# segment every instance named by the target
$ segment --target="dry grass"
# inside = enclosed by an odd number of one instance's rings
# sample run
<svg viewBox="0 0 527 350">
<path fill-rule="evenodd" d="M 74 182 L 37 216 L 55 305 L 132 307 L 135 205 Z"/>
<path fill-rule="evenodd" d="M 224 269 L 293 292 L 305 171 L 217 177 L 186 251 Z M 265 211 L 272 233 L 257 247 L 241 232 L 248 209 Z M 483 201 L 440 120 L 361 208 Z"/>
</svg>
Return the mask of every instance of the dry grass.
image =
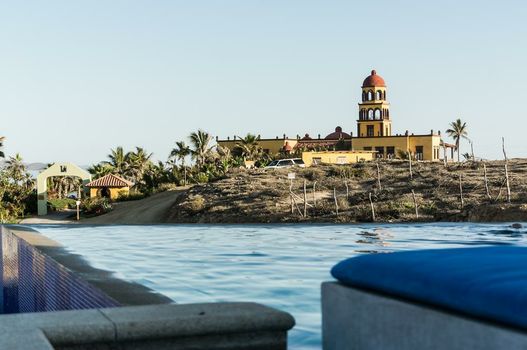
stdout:
<svg viewBox="0 0 527 350">
<path fill-rule="evenodd" d="M 456 221 L 468 220 L 479 221 L 505 221 L 527 220 L 527 159 L 514 159 L 508 162 L 512 194 L 512 204 L 505 203 L 506 195 L 503 161 L 486 162 L 492 200 L 487 199 L 483 177 L 483 163 L 450 164 L 446 169 L 442 163 L 421 162 L 413 164 L 413 179 L 409 178 L 408 161 L 384 161 L 379 163 L 381 175 L 381 190 L 377 184 L 377 172 L 375 163 L 364 163 L 347 166 L 323 166 L 301 169 L 274 171 L 255 170 L 249 171 L 238 171 L 215 183 L 195 186 L 179 199 L 170 211 L 169 222 L 241 223 L 262 222 L 350 222 L 371 220 L 370 193 L 374 202 L 377 220 L 389 222 L 415 221 L 415 211 L 411 190 L 415 191 L 421 221 L 449 220 Z M 295 200 L 301 212 L 303 212 L 303 182 L 307 182 L 308 216 L 303 218 L 295 207 L 292 214 L 287 173 L 292 171 L 296 172 L 296 178 L 293 182 L 293 191 L 296 195 Z M 461 211 L 459 194 L 459 173 L 463 179 L 464 207 Z M 337 193 L 339 216 L 335 212 L 334 188 Z M 316 180 L 316 207 L 314 202 L 312 189 Z M 348 196 L 346 196 L 346 182 L 348 187 Z"/>
</svg>

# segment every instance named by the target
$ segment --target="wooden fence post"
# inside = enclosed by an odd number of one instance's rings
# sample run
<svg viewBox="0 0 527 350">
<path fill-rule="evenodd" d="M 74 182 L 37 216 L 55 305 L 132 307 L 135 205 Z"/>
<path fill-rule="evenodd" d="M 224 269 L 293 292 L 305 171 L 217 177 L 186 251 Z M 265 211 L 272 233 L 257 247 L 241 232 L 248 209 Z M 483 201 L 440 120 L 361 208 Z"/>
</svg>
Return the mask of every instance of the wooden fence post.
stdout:
<svg viewBox="0 0 527 350">
<path fill-rule="evenodd" d="M 313 206 L 316 207 L 316 182 L 317 184 L 316 180 L 313 184 Z"/>
<path fill-rule="evenodd" d="M 336 196 L 336 191 L 335 187 L 333 193 L 334 195 L 334 199 L 336 211 L 336 215 L 338 218 L 339 211 L 338 213 L 339 206 L 338 208 L 337 194 Z"/>
<path fill-rule="evenodd" d="M 413 199 L 415 210 L 416 219 L 419 219 L 418 207 L 416 198 L 414 190 L 412 189 L 411 191 Z"/>
<path fill-rule="evenodd" d="M 460 197 L 461 209 L 464 209 L 464 199 L 463 195 L 462 180 L 462 174 L 460 171 L 459 176 L 459 185 Z"/>
<path fill-rule="evenodd" d="M 485 162 L 484 165 L 484 180 L 486 192 L 486 194 L 489 200 L 493 200 L 492 199 L 489 188 L 488 183 L 487 170 Z"/>
<path fill-rule="evenodd" d="M 382 190 L 380 174 L 380 169 L 378 161 L 376 162 L 377 174 L 377 182 L 379 191 L 381 191 Z"/>
<path fill-rule="evenodd" d="M 373 203 L 371 191 L 369 194 L 369 199 L 371 207 L 372 217 L 372 221 L 374 222 L 376 221 L 374 205 Z"/>
<path fill-rule="evenodd" d="M 307 217 L 307 192 L 306 185 L 307 187 L 306 180 L 304 179 L 303 189 L 304 201 L 304 211 L 303 213 L 304 217 Z"/>
<path fill-rule="evenodd" d="M 506 180 L 507 198 L 507 202 L 510 203 L 511 201 L 511 194 L 509 178 L 508 167 L 508 159 L 506 153 L 504 141 L 504 137 L 502 137 L 502 146 L 505 162 L 505 174 Z"/>
<path fill-rule="evenodd" d="M 411 152 L 409 150 L 408 152 L 409 167 L 409 171 L 410 179 L 413 179 L 412 164 Z"/>
</svg>

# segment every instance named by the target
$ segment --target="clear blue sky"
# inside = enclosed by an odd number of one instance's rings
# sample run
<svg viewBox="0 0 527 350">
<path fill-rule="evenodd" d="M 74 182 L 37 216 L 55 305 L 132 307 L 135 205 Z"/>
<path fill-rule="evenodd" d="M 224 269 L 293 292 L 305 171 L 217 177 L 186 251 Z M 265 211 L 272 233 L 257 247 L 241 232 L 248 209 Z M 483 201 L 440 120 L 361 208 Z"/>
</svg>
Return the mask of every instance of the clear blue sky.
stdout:
<svg viewBox="0 0 527 350">
<path fill-rule="evenodd" d="M 0 1 L 0 134 L 8 138 L 5 149 L 7 154 L 21 153 L 26 160 L 47 162 L 67 160 L 85 164 L 101 161 L 114 146 L 143 146 L 158 159 L 165 159 L 176 140 L 186 139 L 190 132 L 201 128 L 221 137 L 254 133 L 267 137 L 308 133 L 325 135 L 340 125 L 347 131 L 355 131 L 361 82 L 373 68 L 386 79 L 394 132 L 426 133 L 433 129 L 444 131 L 452 120 L 459 117 L 468 122 L 470 137 L 474 140 L 476 156 L 501 158 L 501 136 L 505 136 L 510 156 L 526 156 L 527 80 L 527 3 L 523 1 L 332 1 L 286 0 L 161 1 L 157 0 L 23 1 Z"/>
</svg>

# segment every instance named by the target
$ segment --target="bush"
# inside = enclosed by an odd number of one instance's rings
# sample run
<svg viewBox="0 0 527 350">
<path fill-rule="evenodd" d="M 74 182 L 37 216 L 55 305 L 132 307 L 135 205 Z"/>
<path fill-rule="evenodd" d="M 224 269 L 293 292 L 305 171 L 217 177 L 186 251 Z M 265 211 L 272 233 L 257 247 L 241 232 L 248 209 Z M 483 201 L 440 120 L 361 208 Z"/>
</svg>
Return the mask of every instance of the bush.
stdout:
<svg viewBox="0 0 527 350">
<path fill-rule="evenodd" d="M 168 191 L 174 190 L 178 189 L 178 184 L 176 183 L 162 183 L 155 189 L 154 193 L 158 193 Z M 181 181 L 181 184 L 183 184 L 183 181 Z"/>
<path fill-rule="evenodd" d="M 199 184 L 207 183 L 209 181 L 209 177 L 206 173 L 200 172 L 195 177 L 196 182 L 201 183 Z"/>
<path fill-rule="evenodd" d="M 104 214 L 111 211 L 113 208 L 110 202 L 107 198 L 91 198 L 86 200 L 82 203 L 81 208 L 86 215 L 93 216 Z"/>
<path fill-rule="evenodd" d="M 186 209 L 191 212 L 195 213 L 199 212 L 203 210 L 205 206 L 205 199 L 200 195 L 197 195 L 189 197 L 185 204 Z"/>
<path fill-rule="evenodd" d="M 117 201 L 129 201 L 140 200 L 146 198 L 149 194 L 138 192 L 139 191 L 129 192 L 122 190 L 124 191 L 119 191 Z"/>
<path fill-rule="evenodd" d="M 339 177 L 347 179 L 356 178 L 364 178 L 367 174 L 363 164 L 356 164 L 354 165 L 332 165 L 328 170 L 328 175 L 334 177 Z"/>
<path fill-rule="evenodd" d="M 52 199 L 48 200 L 48 206 L 49 206 L 51 210 L 56 211 L 66 209 L 75 209 L 76 207 L 76 200 L 74 199 L 68 198 L 64 198 L 62 199 Z"/>
</svg>

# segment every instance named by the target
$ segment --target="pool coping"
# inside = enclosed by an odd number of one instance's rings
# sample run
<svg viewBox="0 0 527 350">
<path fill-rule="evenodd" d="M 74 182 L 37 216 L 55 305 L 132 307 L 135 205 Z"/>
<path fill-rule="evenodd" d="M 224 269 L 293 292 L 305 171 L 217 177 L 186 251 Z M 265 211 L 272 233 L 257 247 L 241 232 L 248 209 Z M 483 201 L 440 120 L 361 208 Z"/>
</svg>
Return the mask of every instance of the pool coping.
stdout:
<svg viewBox="0 0 527 350">
<path fill-rule="evenodd" d="M 63 349 L 93 349 L 128 348 L 149 350 L 160 349 L 226 350 L 287 350 L 287 333 L 295 324 L 295 320 L 289 313 L 259 304 L 248 302 L 235 302 L 188 304 L 173 304 L 171 299 L 137 283 L 124 281 L 114 277 L 112 272 L 93 268 L 80 255 L 69 253 L 61 244 L 42 235 L 32 228 L 23 226 L 4 225 L 3 227 L 41 252 L 109 295 L 123 305 L 137 305 L 124 307 L 13 314 L 0 315 L 0 349 L 33 349 L 40 350 Z"/>
<path fill-rule="evenodd" d="M 43 235 L 34 228 L 23 225 L 4 225 L 4 229 L 8 230 L 13 234 L 26 242 L 43 254 L 49 257 L 75 274 L 85 281 L 99 289 L 122 305 L 124 306 L 141 305 L 167 304 L 174 303 L 172 299 L 141 284 L 117 278 L 113 272 L 93 267 L 89 263 L 83 256 L 69 252 L 62 244 Z"/>
</svg>

